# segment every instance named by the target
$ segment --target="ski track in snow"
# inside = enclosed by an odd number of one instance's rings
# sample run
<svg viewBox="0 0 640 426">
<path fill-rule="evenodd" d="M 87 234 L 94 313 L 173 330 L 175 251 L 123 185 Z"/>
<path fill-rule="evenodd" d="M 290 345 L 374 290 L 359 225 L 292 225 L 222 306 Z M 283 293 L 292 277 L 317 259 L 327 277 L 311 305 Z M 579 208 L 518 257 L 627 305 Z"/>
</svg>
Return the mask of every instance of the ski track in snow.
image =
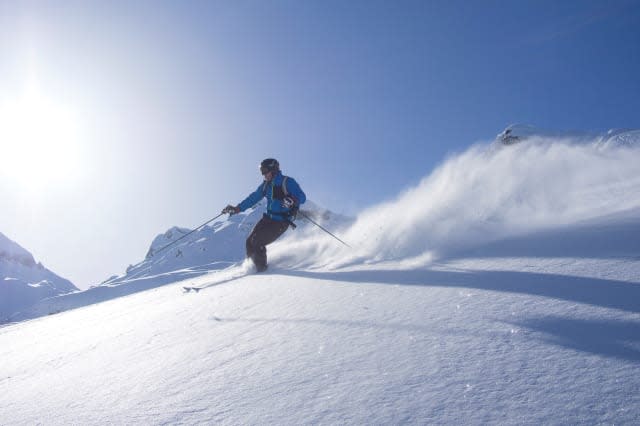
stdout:
<svg viewBox="0 0 640 426">
<path fill-rule="evenodd" d="M 353 253 L 309 227 L 270 246 L 270 270 L 258 275 L 243 264 L 111 300 L 0 327 L 0 424 L 440 424 L 640 424 L 640 243 L 638 149 L 610 150 L 544 142 L 502 151 L 477 146 L 446 161 L 438 170 L 395 200 L 364 212 L 352 226 L 337 231 L 357 248 Z M 184 285 L 204 287 L 199 293 L 181 293 Z"/>
</svg>

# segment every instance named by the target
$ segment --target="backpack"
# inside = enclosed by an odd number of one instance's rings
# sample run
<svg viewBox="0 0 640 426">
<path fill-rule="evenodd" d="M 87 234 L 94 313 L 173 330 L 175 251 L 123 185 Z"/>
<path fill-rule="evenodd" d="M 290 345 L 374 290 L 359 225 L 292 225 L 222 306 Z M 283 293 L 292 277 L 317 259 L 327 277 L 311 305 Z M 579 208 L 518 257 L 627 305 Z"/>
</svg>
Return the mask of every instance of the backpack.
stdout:
<svg viewBox="0 0 640 426">
<path fill-rule="evenodd" d="M 288 196 L 288 193 L 286 185 L 288 178 L 288 176 L 283 176 L 283 180 L 281 185 L 277 186 L 274 185 L 273 192 L 273 199 L 280 201 L 284 200 L 285 197 Z M 294 230 L 297 226 L 292 222 L 297 218 L 298 208 L 294 207 L 289 213 L 288 215 L 282 214 L 279 215 L 286 216 L 286 220 L 292 227 Z M 266 196 L 267 190 L 267 186 L 270 182 L 265 181 L 262 188 L 263 196 Z M 271 213 L 274 214 L 279 214 L 277 213 Z"/>
</svg>

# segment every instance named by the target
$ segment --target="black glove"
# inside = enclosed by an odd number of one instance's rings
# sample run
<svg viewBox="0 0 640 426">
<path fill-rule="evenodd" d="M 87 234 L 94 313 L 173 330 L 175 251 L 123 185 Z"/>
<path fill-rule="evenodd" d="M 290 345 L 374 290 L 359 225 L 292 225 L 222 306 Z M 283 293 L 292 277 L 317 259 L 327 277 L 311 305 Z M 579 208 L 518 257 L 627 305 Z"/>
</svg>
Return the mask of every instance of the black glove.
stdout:
<svg viewBox="0 0 640 426">
<path fill-rule="evenodd" d="M 297 205 L 297 200 L 292 196 L 286 196 L 283 200 L 282 202 L 282 206 L 288 209 L 292 209 L 293 207 Z"/>
<path fill-rule="evenodd" d="M 236 206 L 229 205 L 223 209 L 222 212 L 223 214 L 227 214 L 232 215 L 236 214 L 240 212 L 240 208 Z"/>
</svg>

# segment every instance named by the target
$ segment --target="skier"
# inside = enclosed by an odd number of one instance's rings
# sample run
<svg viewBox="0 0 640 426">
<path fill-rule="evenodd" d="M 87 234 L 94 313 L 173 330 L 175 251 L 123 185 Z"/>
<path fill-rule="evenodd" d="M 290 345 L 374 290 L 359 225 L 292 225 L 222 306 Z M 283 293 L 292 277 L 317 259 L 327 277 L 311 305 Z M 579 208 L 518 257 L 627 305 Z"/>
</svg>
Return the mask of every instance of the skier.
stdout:
<svg viewBox="0 0 640 426">
<path fill-rule="evenodd" d="M 298 184 L 293 178 L 282 175 L 278 161 L 270 157 L 261 162 L 260 171 L 265 181 L 259 185 L 257 189 L 236 206 L 228 205 L 222 212 L 232 215 L 243 211 L 253 206 L 266 196 L 267 202 L 267 211 L 256 225 L 246 240 L 246 254 L 254 263 L 258 272 L 266 271 L 267 267 L 267 255 L 266 246 L 276 240 L 292 225 L 300 205 L 306 201 L 306 196 Z"/>
</svg>

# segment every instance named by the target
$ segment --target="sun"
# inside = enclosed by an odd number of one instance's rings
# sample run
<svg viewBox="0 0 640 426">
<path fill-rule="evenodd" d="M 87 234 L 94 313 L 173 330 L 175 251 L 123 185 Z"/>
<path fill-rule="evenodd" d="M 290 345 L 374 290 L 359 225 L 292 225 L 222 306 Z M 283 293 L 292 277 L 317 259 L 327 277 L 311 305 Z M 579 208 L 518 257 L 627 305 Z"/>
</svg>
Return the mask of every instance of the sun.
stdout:
<svg viewBox="0 0 640 426">
<path fill-rule="evenodd" d="M 78 121 L 71 110 L 32 90 L 21 98 L 0 103 L 0 175 L 27 189 L 39 189 L 72 179 L 78 166 L 79 152 Z"/>
</svg>

